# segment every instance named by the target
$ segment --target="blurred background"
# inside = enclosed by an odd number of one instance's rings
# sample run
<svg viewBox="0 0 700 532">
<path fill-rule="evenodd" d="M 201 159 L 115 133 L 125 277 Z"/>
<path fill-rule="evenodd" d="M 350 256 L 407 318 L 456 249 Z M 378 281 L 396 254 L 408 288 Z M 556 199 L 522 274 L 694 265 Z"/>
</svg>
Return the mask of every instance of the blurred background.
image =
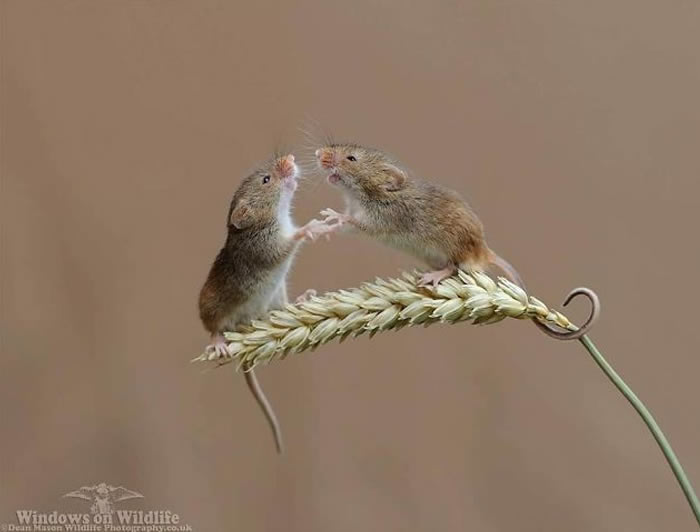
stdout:
<svg viewBox="0 0 700 532">
<path fill-rule="evenodd" d="M 697 324 L 700 200 L 700 4 L 694 1 L 490 2 L 312 1 L 298 2 L 2 0 L 2 190 L 0 522 L 16 522 L 16 509 L 87 511 L 86 501 L 61 498 L 66 492 L 102 482 L 139 491 L 146 498 L 119 503 L 123 509 L 170 509 L 198 531 L 517 530 L 694 530 L 694 520 L 667 465 L 644 425 L 577 343 L 553 342 L 528 323 L 512 320 L 489 327 L 433 326 L 335 344 L 264 368 L 258 374 L 283 423 L 288 453 L 278 457 L 261 413 L 231 365 L 211 372 L 189 362 L 208 342 L 197 316 L 197 293 L 225 236 L 225 218 L 231 195 L 247 171 L 277 148 L 308 156 L 313 145 L 301 130 L 381 147 L 399 157 L 414 173 L 460 190 L 482 217 L 492 247 L 518 267 L 533 294 L 556 307 L 571 288 L 585 284 L 600 293 L 604 313 L 591 336 L 657 416 L 696 487 L 700 489 L 700 399 Z M 416 266 L 415 260 L 361 238 L 341 237 L 304 247 L 291 276 L 291 293 L 347 287 Z M 310 175 L 297 194 L 295 218 L 300 223 L 342 200 L 318 175 Z M 577 301 L 566 315 L 579 322 L 589 310 Z"/>
</svg>

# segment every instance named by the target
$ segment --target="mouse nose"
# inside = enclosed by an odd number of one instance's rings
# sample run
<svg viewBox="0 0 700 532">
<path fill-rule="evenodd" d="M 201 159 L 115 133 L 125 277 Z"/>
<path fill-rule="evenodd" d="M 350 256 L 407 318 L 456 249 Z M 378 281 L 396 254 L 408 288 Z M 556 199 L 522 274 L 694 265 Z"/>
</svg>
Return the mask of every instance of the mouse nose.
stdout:
<svg viewBox="0 0 700 532">
<path fill-rule="evenodd" d="M 292 154 L 288 154 L 278 160 L 276 165 L 278 170 L 282 176 L 286 178 L 294 175 L 295 171 L 295 167 L 294 163 L 295 159 Z"/>
<path fill-rule="evenodd" d="M 321 166 L 322 167 L 327 169 L 335 166 L 335 155 L 332 150 L 323 148 L 321 149 L 317 149 L 315 153 L 318 160 Z"/>
</svg>

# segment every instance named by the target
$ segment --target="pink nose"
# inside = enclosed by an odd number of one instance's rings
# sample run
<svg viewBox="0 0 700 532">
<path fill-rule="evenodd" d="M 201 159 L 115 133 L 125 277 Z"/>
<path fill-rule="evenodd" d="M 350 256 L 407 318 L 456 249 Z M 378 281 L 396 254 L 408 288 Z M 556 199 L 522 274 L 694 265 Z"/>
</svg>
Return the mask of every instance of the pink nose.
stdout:
<svg viewBox="0 0 700 532">
<path fill-rule="evenodd" d="M 319 162 L 323 168 L 330 168 L 335 166 L 335 159 L 334 154 L 332 150 L 324 149 L 317 149 L 315 153 L 316 157 L 318 158 Z"/>
<path fill-rule="evenodd" d="M 289 177 L 294 174 L 294 163 L 295 159 L 293 155 L 289 154 L 279 159 L 277 165 L 278 170 L 283 177 Z"/>
</svg>

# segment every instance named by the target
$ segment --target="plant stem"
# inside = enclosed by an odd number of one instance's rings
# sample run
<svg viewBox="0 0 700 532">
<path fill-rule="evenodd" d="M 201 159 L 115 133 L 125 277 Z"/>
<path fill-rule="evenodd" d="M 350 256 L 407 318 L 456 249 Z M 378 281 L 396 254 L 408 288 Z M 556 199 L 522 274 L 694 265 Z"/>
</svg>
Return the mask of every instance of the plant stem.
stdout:
<svg viewBox="0 0 700 532">
<path fill-rule="evenodd" d="M 630 403 L 642 418 L 649 429 L 664 455 L 682 489 L 699 525 L 700 525 L 700 503 L 694 490 L 671 446 L 652 415 L 642 402 L 605 359 L 590 339 L 585 334 L 579 340 L 589 352 L 601 369 Z"/>
</svg>

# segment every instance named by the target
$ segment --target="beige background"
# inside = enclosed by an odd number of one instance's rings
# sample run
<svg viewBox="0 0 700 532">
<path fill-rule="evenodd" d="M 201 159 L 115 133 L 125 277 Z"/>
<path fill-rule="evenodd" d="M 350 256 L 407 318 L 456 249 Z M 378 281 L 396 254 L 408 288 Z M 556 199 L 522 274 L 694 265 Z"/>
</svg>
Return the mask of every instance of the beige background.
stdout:
<svg viewBox="0 0 700 532">
<path fill-rule="evenodd" d="M 140 491 L 146 499 L 121 504 L 122 509 L 171 509 L 199 531 L 539 530 L 695 530 L 687 504 L 647 430 L 579 346 L 549 340 L 524 321 L 484 328 L 435 326 L 338 344 L 268 367 L 259 374 L 283 422 L 289 454 L 279 459 L 259 411 L 231 366 L 208 374 L 188 362 L 207 340 L 197 318 L 196 294 L 225 235 L 224 219 L 230 196 L 245 172 L 277 147 L 309 152 L 300 127 L 387 148 L 420 175 L 440 181 L 466 194 L 487 225 L 491 245 L 518 267 L 535 294 L 555 306 L 569 289 L 582 283 L 599 291 L 605 311 L 592 336 L 657 415 L 696 486 L 700 487 L 698 310 L 700 133 L 700 5 L 696 1 L 490 2 L 333 2 L 69 1 L 2 1 L 2 317 L 0 522 L 13 522 L 15 509 L 87 511 L 87 503 L 60 498 L 69 490 L 103 481 Z M 291 277 L 292 292 L 348 286 L 416 264 L 411 259 L 362 239 L 345 237 L 305 247 Z M 298 192 L 296 219 L 303 222 L 325 206 L 341 206 L 335 191 L 314 176 Z M 586 310 L 577 302 L 570 315 L 581 320 Z"/>
</svg>

